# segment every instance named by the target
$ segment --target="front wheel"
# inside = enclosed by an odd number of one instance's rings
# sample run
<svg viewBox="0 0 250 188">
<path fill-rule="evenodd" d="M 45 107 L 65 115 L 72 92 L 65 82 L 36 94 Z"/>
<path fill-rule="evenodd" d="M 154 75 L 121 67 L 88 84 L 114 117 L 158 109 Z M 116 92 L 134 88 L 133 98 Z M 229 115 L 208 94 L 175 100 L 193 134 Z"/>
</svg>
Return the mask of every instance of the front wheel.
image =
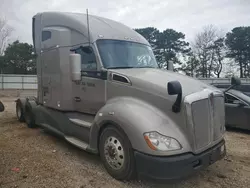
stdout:
<svg viewBox="0 0 250 188">
<path fill-rule="evenodd" d="M 130 142 L 126 135 L 120 130 L 112 126 L 109 126 L 102 131 L 100 138 L 99 146 L 100 156 L 108 173 L 116 179 L 121 180 L 129 180 L 134 178 L 136 173 L 135 166 L 135 161 L 133 153 L 133 150 Z"/>
</svg>

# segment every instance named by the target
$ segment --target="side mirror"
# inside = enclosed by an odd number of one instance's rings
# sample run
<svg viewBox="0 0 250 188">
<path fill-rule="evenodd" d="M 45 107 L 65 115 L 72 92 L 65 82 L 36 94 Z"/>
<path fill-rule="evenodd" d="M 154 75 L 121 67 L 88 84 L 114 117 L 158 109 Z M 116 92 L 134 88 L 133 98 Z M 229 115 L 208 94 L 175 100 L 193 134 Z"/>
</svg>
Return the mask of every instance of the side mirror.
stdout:
<svg viewBox="0 0 250 188">
<path fill-rule="evenodd" d="M 241 84 L 241 80 L 240 79 L 236 77 L 232 77 L 231 80 L 231 85 L 232 85 L 236 86 Z"/>
<path fill-rule="evenodd" d="M 224 93 L 225 93 L 236 86 L 240 85 L 241 84 L 241 80 L 239 78 L 233 77 L 231 79 L 231 86 L 229 87 L 225 90 L 224 89 Z"/>
<path fill-rule="evenodd" d="M 79 54 L 70 54 L 69 59 L 70 68 L 71 76 L 72 81 L 80 81 L 81 79 L 81 55 Z"/>
<path fill-rule="evenodd" d="M 170 81 L 172 82 L 168 82 L 168 94 L 171 95 L 176 95 L 182 93 L 182 89 L 181 85 L 179 81 Z"/>
<path fill-rule="evenodd" d="M 6 109 L 5 108 L 2 102 L 0 100 L 0 112 L 2 112 Z"/>
<path fill-rule="evenodd" d="M 178 95 L 175 102 L 172 107 L 172 111 L 176 113 L 180 112 L 181 108 L 182 94 L 182 87 L 179 81 L 170 81 L 172 82 L 168 82 L 168 94 L 171 95 Z"/>
</svg>

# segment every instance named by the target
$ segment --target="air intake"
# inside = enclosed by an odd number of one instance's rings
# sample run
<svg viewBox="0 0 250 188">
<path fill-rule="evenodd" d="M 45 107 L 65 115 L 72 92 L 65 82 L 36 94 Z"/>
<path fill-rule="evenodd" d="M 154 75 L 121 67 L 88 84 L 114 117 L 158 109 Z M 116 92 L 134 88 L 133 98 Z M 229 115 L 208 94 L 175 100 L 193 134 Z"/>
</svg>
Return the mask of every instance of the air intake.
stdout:
<svg viewBox="0 0 250 188">
<path fill-rule="evenodd" d="M 124 76 L 115 74 L 112 74 L 112 80 L 118 82 L 129 84 L 130 84 L 130 82 L 128 78 Z"/>
</svg>

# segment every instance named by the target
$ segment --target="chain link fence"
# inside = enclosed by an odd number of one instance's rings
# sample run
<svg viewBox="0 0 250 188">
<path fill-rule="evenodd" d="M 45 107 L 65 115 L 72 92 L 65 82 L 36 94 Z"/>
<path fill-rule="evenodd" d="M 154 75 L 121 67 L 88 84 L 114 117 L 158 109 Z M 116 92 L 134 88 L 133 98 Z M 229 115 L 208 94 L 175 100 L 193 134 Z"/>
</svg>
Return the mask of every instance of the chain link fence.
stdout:
<svg viewBox="0 0 250 188">
<path fill-rule="evenodd" d="M 36 90 L 37 88 L 37 76 L 35 75 L 25 75 L 7 74 L 0 74 L 0 88 L 1 90 L 10 89 L 30 90 Z"/>
<path fill-rule="evenodd" d="M 37 88 L 37 76 L 35 75 L 26 75 L 8 74 L 0 74 L 0 90 L 10 89 L 27 90 L 36 90 Z M 231 80 L 230 78 L 200 78 L 200 80 L 208 84 L 217 85 L 226 85 L 230 84 Z M 245 84 L 250 85 L 250 78 L 242 78 L 241 80 L 242 84 Z"/>
</svg>

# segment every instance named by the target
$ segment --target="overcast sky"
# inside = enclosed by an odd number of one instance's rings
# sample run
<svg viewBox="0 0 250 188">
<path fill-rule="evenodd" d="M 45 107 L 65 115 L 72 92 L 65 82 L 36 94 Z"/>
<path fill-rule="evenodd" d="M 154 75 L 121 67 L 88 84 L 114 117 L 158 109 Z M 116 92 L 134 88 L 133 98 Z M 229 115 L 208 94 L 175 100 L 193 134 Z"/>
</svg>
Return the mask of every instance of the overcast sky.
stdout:
<svg viewBox="0 0 250 188">
<path fill-rule="evenodd" d="M 203 26 L 210 24 L 214 25 L 226 32 L 237 26 L 250 26 L 250 0 L 0 0 L 0 15 L 4 15 L 9 21 L 9 23 L 14 29 L 13 37 L 22 41 L 31 43 L 31 17 L 38 12 L 47 11 L 85 12 L 87 7 L 89 9 L 89 13 L 105 17 L 119 21 L 127 25 L 132 28 L 136 28 L 152 26 L 162 30 L 168 28 L 172 28 L 185 34 L 188 41 L 190 41 L 194 38 L 195 34 L 201 30 Z"/>
</svg>

